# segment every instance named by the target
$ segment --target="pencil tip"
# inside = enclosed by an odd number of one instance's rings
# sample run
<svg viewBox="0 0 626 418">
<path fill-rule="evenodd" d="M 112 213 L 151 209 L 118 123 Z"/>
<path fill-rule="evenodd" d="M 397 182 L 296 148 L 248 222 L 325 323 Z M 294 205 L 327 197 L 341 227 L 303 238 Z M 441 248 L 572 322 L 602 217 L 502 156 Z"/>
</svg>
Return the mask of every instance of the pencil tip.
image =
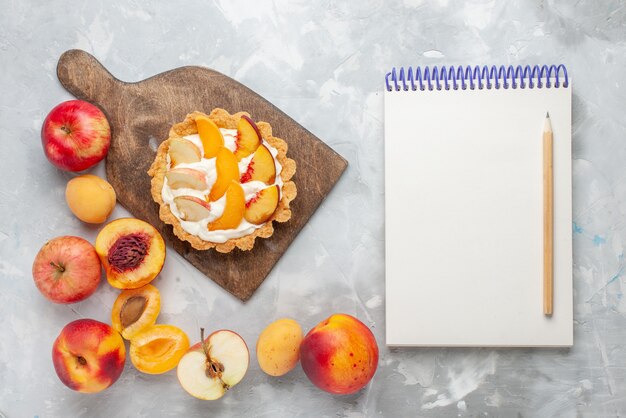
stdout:
<svg viewBox="0 0 626 418">
<path fill-rule="evenodd" d="M 544 132 L 551 132 L 552 130 L 551 124 L 551 120 L 548 113 L 546 113 L 546 116 L 544 124 Z"/>
</svg>

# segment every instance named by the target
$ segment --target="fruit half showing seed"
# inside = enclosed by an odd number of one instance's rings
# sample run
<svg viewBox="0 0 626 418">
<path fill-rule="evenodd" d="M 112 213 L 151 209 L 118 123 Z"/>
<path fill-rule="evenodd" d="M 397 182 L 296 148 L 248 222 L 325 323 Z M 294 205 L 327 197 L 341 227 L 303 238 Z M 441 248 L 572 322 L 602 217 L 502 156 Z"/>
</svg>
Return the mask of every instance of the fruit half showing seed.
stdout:
<svg viewBox="0 0 626 418">
<path fill-rule="evenodd" d="M 113 328 L 122 334 L 125 339 L 130 340 L 137 333 L 155 324 L 157 318 L 160 312 L 160 293 L 158 289 L 150 284 L 144 286 L 136 289 L 123 290 L 117 298 L 113 306 L 111 318 Z"/>
<path fill-rule="evenodd" d="M 206 400 L 212 400 L 219 399 L 230 389 L 241 381 L 246 373 L 249 363 L 249 350 L 244 340 L 235 332 L 228 330 L 219 330 L 204 338 L 204 329 L 201 329 L 201 341 L 190 348 L 180 361 L 177 370 L 177 376 L 183 389 L 196 398 Z"/>
<path fill-rule="evenodd" d="M 106 273 L 110 286 L 121 289 L 133 289 L 138 288 L 152 281 L 161 271 L 165 258 L 165 244 L 161 235 L 156 229 L 146 222 L 132 218 L 122 218 L 109 223 L 101 230 L 96 239 L 95 247 Z"/>
</svg>

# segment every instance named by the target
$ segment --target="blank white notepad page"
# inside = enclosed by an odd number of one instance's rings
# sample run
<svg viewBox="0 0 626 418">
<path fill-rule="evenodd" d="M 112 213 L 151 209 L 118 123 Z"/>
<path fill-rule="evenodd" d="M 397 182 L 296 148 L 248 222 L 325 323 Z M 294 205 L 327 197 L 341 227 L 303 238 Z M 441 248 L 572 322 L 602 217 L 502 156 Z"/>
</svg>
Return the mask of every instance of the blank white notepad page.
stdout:
<svg viewBox="0 0 626 418">
<path fill-rule="evenodd" d="M 573 343 L 571 172 L 571 83 L 567 88 L 397 91 L 385 92 L 386 329 L 387 345 L 446 346 L 567 346 Z M 550 114 L 554 138 L 554 314 L 547 318 L 543 313 L 543 230 L 542 133 L 547 110 Z"/>
</svg>

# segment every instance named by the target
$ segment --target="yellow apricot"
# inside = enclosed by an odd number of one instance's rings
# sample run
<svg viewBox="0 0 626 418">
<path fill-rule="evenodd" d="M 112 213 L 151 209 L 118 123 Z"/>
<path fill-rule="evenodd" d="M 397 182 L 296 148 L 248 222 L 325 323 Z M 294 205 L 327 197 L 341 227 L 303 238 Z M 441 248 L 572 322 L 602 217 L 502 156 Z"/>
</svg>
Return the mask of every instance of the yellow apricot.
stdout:
<svg viewBox="0 0 626 418">
<path fill-rule="evenodd" d="M 262 332 L 258 338 L 256 348 L 257 358 L 260 368 L 266 373 L 272 376 L 282 376 L 294 368 L 297 364 L 299 359 L 300 345 L 303 339 L 303 335 L 301 327 L 295 320 L 288 318 L 284 318 L 276 321 L 267 326 Z"/>
<path fill-rule="evenodd" d="M 69 181 L 66 188 L 66 200 L 69 208 L 80 220 L 89 223 L 101 223 L 105 221 L 112 211 L 116 203 L 116 195 L 112 186 L 105 180 L 97 176 L 89 174 L 85 174 L 74 178 Z"/>
<path fill-rule="evenodd" d="M 130 344 L 130 357 L 132 362 L 136 369 L 144 373 L 151 374 L 162 374 L 176 367 L 183 356 L 189 348 L 189 340 L 186 334 L 180 329 L 174 326 L 158 324 L 149 327 L 138 333 L 133 335 Z"/>
<path fill-rule="evenodd" d="M 149 283 L 139 288 L 133 289 L 128 289 L 121 292 L 114 303 L 111 316 L 112 326 L 116 331 L 120 332 L 125 339 L 131 340 L 134 335 L 155 324 L 157 317 L 160 312 L 160 291 Z"/>
</svg>

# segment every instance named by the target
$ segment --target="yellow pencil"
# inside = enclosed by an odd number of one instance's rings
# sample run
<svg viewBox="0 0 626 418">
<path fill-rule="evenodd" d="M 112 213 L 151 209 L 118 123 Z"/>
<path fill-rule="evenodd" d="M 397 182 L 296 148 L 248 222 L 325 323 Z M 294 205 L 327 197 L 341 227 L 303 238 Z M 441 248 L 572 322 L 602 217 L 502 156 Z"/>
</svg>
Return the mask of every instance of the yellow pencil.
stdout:
<svg viewBox="0 0 626 418">
<path fill-rule="evenodd" d="M 549 114 L 546 114 L 543 135 L 543 174 L 544 196 L 544 252 L 543 291 L 544 295 L 543 302 L 543 308 L 544 314 L 549 316 L 553 314 L 553 134 Z"/>
</svg>

